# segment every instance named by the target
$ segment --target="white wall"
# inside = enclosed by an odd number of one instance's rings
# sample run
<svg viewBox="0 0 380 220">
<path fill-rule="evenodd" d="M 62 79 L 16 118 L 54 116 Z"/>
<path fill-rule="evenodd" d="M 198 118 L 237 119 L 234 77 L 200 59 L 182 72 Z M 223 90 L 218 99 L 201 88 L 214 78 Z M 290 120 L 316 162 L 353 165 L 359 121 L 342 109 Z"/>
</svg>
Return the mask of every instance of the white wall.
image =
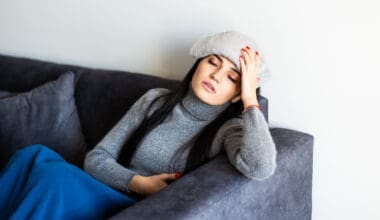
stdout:
<svg viewBox="0 0 380 220">
<path fill-rule="evenodd" d="M 181 1 L 168 0 L 164 1 L 128 1 L 72 0 L 62 1 L 36 0 L 32 1 L 0 0 L 0 53 L 99 68 L 126 70 L 177 79 L 181 79 L 195 60 L 187 54 L 194 41 L 202 36 L 230 29 L 241 31 L 253 36 L 261 47 L 272 70 L 272 79 L 262 88 L 263 94 L 270 99 L 270 126 L 291 128 L 309 133 L 315 136 L 313 190 L 313 219 L 380 219 L 379 209 L 380 199 L 380 180 L 377 161 L 380 153 L 380 145 L 376 139 L 378 134 L 380 93 L 378 87 L 380 70 L 376 62 L 379 56 L 380 20 L 376 3 L 368 0 L 358 1 L 329 0 L 310 1 L 300 0 L 278 1 L 237 0 Z"/>
</svg>

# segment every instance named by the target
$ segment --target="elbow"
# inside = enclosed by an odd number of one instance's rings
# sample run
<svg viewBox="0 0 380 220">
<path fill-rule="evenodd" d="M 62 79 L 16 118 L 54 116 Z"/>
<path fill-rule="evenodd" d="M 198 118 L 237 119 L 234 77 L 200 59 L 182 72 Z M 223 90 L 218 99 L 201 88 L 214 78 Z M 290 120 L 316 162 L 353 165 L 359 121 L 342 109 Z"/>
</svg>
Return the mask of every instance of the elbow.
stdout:
<svg viewBox="0 0 380 220">
<path fill-rule="evenodd" d="M 268 156 L 261 158 L 261 160 L 258 160 L 253 163 L 253 165 L 249 171 L 249 173 L 248 177 L 251 179 L 262 181 L 267 179 L 273 175 L 274 175 L 277 165 L 277 152 L 275 144 L 273 142 L 272 150 L 267 152 L 269 152 Z"/>
<path fill-rule="evenodd" d="M 106 164 L 109 160 L 110 158 L 106 152 L 104 150 L 100 149 L 94 149 L 92 150 L 86 154 L 84 161 L 84 168 L 83 166 L 84 171 L 91 175 L 95 177 L 97 177 L 102 173 L 104 173 L 106 168 Z"/>
<path fill-rule="evenodd" d="M 90 160 L 87 154 L 84 160 L 84 167 L 83 167 L 85 172 L 88 172 L 89 170 L 90 164 Z"/>
<path fill-rule="evenodd" d="M 245 175 L 246 176 L 251 179 L 256 180 L 262 181 L 267 179 L 272 176 L 275 172 L 277 166 L 275 160 L 273 160 L 271 161 L 259 162 L 255 164 L 255 166 L 251 169 L 248 171 L 250 172 Z"/>
<path fill-rule="evenodd" d="M 92 155 L 92 151 L 91 151 L 85 156 L 84 163 L 84 167 L 83 167 L 85 172 L 90 173 L 91 173 L 93 169 L 92 169 L 94 166 L 94 159 Z"/>
<path fill-rule="evenodd" d="M 256 180 L 262 181 L 267 179 L 273 175 L 275 173 L 276 165 L 259 165 L 261 166 L 256 166 L 254 170 L 253 170 L 247 175 L 246 176 L 251 179 Z"/>
</svg>

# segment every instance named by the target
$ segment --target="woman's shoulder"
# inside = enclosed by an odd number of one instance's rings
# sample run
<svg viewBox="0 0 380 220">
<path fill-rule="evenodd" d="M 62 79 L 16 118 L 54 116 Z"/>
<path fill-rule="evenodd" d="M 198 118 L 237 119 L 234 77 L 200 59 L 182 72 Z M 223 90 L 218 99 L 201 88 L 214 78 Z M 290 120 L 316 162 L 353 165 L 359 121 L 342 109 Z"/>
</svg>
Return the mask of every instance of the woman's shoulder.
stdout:
<svg viewBox="0 0 380 220">
<path fill-rule="evenodd" d="M 148 104 L 155 100 L 156 98 L 169 93 L 170 92 L 172 92 L 169 89 L 157 87 L 158 88 L 153 88 L 149 89 L 138 99 L 136 103 L 140 103 L 144 105 Z"/>
<path fill-rule="evenodd" d="M 145 96 L 153 97 L 157 97 L 162 95 L 167 94 L 171 92 L 171 90 L 166 88 L 160 87 L 155 87 L 157 88 L 152 88 L 147 90 L 144 95 Z"/>
<path fill-rule="evenodd" d="M 170 89 L 164 88 L 158 87 L 160 88 L 155 88 L 149 89 L 143 96 L 145 100 L 146 98 L 147 105 L 150 106 L 146 108 L 150 109 L 148 111 L 148 115 L 150 115 L 157 109 L 161 107 L 164 103 L 166 99 L 162 97 L 172 92 L 171 91 Z"/>
<path fill-rule="evenodd" d="M 218 137 L 221 138 L 221 137 L 225 138 L 227 134 L 230 134 L 234 132 L 241 132 L 242 130 L 243 123 L 243 119 L 239 117 L 234 117 L 225 121 L 218 129 L 215 137 L 218 138 Z"/>
<path fill-rule="evenodd" d="M 231 118 L 225 121 L 220 127 L 218 131 L 220 133 L 222 133 L 222 135 L 227 134 L 233 133 L 234 132 L 238 132 L 242 133 L 243 129 L 243 127 L 253 127 L 251 126 L 259 127 L 266 126 L 263 124 L 267 124 L 265 120 L 257 120 L 261 117 L 264 118 L 264 116 L 262 112 L 256 108 L 252 108 L 246 112 L 239 115 Z"/>
<path fill-rule="evenodd" d="M 243 123 L 244 123 L 242 118 L 238 117 L 234 117 L 225 121 L 218 129 L 214 138 L 219 138 L 223 139 L 227 136 L 233 134 L 242 133 Z"/>
</svg>

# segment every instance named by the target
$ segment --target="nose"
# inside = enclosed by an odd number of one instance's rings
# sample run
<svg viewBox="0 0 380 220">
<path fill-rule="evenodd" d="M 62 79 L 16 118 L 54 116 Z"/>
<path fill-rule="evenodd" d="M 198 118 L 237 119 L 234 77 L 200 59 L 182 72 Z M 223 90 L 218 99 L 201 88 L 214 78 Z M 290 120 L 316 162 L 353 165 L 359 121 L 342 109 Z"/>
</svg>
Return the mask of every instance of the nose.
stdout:
<svg viewBox="0 0 380 220">
<path fill-rule="evenodd" d="M 216 71 L 210 74 L 210 75 L 212 79 L 214 79 L 218 84 L 220 82 L 220 78 L 222 73 L 220 71 Z"/>
</svg>

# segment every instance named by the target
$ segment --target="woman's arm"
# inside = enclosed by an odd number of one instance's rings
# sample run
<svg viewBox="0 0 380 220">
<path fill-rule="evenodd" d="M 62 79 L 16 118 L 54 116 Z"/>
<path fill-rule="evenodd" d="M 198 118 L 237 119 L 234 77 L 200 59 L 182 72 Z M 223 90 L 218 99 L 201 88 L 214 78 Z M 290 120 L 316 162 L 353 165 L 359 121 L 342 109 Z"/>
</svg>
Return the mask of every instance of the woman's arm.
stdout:
<svg viewBox="0 0 380 220">
<path fill-rule="evenodd" d="M 270 133 L 268 125 L 263 114 L 259 109 L 254 107 L 248 110 L 242 114 L 242 118 L 233 118 L 226 122 L 218 131 L 213 142 L 212 151 L 215 155 L 220 149 L 223 146 L 230 162 L 243 174 L 250 179 L 263 180 L 271 176 L 275 172 L 277 151 L 276 150 L 275 144 Z"/>
<path fill-rule="evenodd" d="M 119 121 L 93 149 L 86 156 L 84 166 L 85 171 L 97 179 L 121 191 L 127 192 L 129 184 L 130 184 L 133 177 L 138 174 L 135 171 L 128 169 L 116 162 L 123 143 L 127 140 L 135 129 L 139 126 L 141 122 L 146 116 L 146 112 L 149 105 L 155 98 L 168 91 L 170 91 L 164 88 L 156 88 L 149 90 L 135 102 L 124 116 Z"/>
</svg>

